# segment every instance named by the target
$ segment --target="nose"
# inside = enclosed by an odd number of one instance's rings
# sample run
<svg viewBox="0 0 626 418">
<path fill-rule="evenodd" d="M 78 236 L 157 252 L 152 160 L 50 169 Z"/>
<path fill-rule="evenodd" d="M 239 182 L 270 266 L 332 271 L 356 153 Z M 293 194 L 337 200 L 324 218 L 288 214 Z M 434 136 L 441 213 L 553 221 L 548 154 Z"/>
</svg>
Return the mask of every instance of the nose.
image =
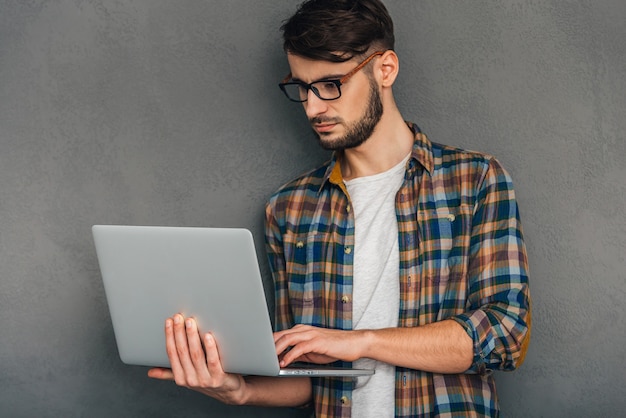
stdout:
<svg viewBox="0 0 626 418">
<path fill-rule="evenodd" d="M 320 99 L 310 88 L 307 94 L 307 101 L 303 102 L 304 109 L 308 118 L 310 119 L 317 116 L 321 115 L 327 111 L 328 107 L 327 101 Z"/>
</svg>

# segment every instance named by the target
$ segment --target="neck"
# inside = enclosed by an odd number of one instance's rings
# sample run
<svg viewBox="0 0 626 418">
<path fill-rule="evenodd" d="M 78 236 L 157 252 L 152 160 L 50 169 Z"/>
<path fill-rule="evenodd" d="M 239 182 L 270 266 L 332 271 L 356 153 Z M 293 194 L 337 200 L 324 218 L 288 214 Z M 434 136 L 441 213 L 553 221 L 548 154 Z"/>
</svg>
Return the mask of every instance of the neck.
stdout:
<svg viewBox="0 0 626 418">
<path fill-rule="evenodd" d="M 393 112 L 384 114 L 372 135 L 360 147 L 344 150 L 341 160 L 342 177 L 346 180 L 377 174 L 386 171 L 401 162 L 411 151 L 414 140 L 414 135 L 404 121 L 400 113 L 395 107 Z"/>
</svg>

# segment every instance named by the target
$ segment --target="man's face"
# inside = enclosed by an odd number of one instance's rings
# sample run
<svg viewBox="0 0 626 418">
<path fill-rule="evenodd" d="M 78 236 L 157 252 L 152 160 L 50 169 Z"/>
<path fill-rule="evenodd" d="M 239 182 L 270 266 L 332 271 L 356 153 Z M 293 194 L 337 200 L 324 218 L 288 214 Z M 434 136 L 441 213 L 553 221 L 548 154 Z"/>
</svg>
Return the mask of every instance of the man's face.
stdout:
<svg viewBox="0 0 626 418">
<path fill-rule="evenodd" d="M 342 95 L 339 99 L 329 101 L 321 100 L 312 91 L 308 91 L 308 100 L 302 104 L 314 131 L 318 135 L 320 144 L 326 150 L 342 150 L 356 147 L 360 145 L 370 137 L 381 118 L 383 111 L 383 106 L 378 87 L 374 79 L 361 70 L 340 87 Z M 309 83 L 320 80 L 329 79 L 339 79 L 353 69 L 356 63 L 352 60 L 342 63 L 336 63 L 313 60 L 289 54 L 288 57 L 293 79 Z"/>
</svg>

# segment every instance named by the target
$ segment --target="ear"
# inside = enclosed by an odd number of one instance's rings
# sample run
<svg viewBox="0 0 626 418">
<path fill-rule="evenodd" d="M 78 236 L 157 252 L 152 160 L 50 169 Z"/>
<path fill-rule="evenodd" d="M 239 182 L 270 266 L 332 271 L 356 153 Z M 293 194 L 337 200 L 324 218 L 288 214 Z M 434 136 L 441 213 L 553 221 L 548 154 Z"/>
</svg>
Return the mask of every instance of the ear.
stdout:
<svg viewBox="0 0 626 418">
<path fill-rule="evenodd" d="M 399 61 L 398 57 L 395 52 L 391 50 L 387 50 L 381 57 L 382 84 L 383 87 L 391 87 L 394 83 L 399 71 Z"/>
</svg>

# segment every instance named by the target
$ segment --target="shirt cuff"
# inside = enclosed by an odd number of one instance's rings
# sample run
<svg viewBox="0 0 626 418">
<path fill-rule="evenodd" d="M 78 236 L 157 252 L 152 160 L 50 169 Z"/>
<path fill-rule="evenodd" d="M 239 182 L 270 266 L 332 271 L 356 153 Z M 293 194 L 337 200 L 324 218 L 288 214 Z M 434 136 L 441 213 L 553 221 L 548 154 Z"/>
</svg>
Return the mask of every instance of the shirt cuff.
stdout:
<svg viewBox="0 0 626 418">
<path fill-rule="evenodd" d="M 489 358 L 496 346 L 496 339 L 492 332 L 492 326 L 486 312 L 481 310 L 477 310 L 472 312 L 467 313 L 451 318 L 462 326 L 473 341 L 473 356 L 472 365 L 465 373 L 485 375 L 493 373 L 492 367 L 489 367 Z"/>
</svg>

